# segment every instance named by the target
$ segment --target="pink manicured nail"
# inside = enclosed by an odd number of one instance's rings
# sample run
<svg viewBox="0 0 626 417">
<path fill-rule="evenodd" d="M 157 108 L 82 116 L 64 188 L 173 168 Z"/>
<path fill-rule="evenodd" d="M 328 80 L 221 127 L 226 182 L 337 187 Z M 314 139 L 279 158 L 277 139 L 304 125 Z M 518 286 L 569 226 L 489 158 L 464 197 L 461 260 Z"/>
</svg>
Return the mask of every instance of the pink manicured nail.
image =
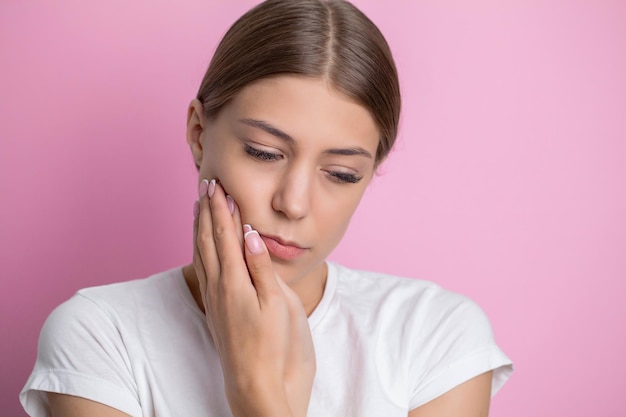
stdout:
<svg viewBox="0 0 626 417">
<path fill-rule="evenodd" d="M 256 230 L 252 230 L 245 233 L 244 237 L 246 246 L 252 254 L 262 254 L 264 251 L 263 243 L 260 236 Z"/>
<path fill-rule="evenodd" d="M 199 216 L 200 210 L 200 206 L 199 201 L 195 201 L 194 203 L 193 212 L 194 218 L 196 218 Z"/>
<path fill-rule="evenodd" d="M 253 230 L 251 226 L 248 224 L 244 224 L 243 227 L 244 234 Z"/>
<path fill-rule="evenodd" d="M 233 214 L 235 209 L 234 201 L 230 195 L 227 195 L 226 198 L 228 207 L 231 214 Z"/>
<path fill-rule="evenodd" d="M 201 197 L 207 193 L 208 184 L 209 184 L 208 180 L 204 179 L 203 179 L 200 184 L 199 187 L 199 196 Z"/>
<path fill-rule="evenodd" d="M 216 184 L 216 180 L 214 179 L 212 179 L 208 185 L 208 194 L 209 198 L 212 198 L 214 193 Z"/>
</svg>

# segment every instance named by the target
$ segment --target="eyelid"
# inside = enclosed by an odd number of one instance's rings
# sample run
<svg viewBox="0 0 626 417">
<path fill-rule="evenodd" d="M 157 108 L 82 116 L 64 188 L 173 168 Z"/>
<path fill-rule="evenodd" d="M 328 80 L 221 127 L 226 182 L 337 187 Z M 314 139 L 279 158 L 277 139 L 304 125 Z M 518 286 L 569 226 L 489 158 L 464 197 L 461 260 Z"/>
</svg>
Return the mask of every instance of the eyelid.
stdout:
<svg viewBox="0 0 626 417">
<path fill-rule="evenodd" d="M 347 172 L 344 170 L 334 170 L 329 168 L 326 171 L 331 178 L 333 180 L 340 183 L 347 183 L 345 184 L 354 183 L 358 183 L 363 179 L 363 175 L 360 175 L 355 172 Z"/>
<path fill-rule="evenodd" d="M 330 175 L 334 178 L 335 178 L 341 182 L 346 183 L 357 183 L 361 181 L 363 177 L 358 175 L 339 172 L 330 172 Z"/>
<path fill-rule="evenodd" d="M 264 145 L 256 144 L 253 146 L 248 143 L 244 143 L 244 151 L 251 157 L 263 162 L 272 162 L 280 160 L 284 157 L 280 151 L 276 152 L 269 151 L 256 147 L 259 146 L 263 149 Z M 332 181 L 341 184 L 355 184 L 359 182 L 363 179 L 363 175 L 359 175 L 353 172 L 348 172 L 341 170 L 326 169 L 325 171 Z"/>
<path fill-rule="evenodd" d="M 280 148 L 270 144 L 264 144 L 266 143 L 256 141 L 247 137 L 242 137 L 241 140 L 245 147 L 250 147 L 264 152 L 277 153 L 283 154 L 283 152 Z"/>
<path fill-rule="evenodd" d="M 274 152 L 261 149 L 257 148 L 246 143 L 244 145 L 244 151 L 250 156 L 256 159 L 263 161 L 274 161 L 282 159 L 282 154 L 278 152 Z"/>
</svg>

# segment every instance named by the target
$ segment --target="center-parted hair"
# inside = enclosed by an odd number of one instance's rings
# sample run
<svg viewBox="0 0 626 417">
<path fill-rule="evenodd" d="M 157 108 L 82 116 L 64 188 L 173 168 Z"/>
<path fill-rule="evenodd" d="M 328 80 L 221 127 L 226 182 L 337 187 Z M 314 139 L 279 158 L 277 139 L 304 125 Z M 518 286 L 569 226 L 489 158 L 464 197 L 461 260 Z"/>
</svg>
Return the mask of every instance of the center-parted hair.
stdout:
<svg viewBox="0 0 626 417">
<path fill-rule="evenodd" d="M 341 0 L 267 0 L 247 12 L 230 27 L 218 46 L 200 86 L 197 98 L 202 102 L 205 116 L 211 119 L 243 88 L 256 80 L 282 74 L 293 74 L 326 79 L 333 88 L 358 102 L 369 110 L 379 129 L 380 139 L 376 155 L 376 164 L 380 163 L 389 153 L 396 139 L 401 103 L 397 71 L 388 44 L 379 30 L 364 14 L 349 2 Z"/>
</svg>

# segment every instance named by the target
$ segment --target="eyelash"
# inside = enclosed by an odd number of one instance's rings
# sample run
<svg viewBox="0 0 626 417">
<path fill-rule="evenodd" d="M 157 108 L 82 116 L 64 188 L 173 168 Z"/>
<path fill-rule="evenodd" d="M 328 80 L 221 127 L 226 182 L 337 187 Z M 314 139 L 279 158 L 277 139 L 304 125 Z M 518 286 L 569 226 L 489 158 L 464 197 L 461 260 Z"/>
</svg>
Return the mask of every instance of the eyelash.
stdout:
<svg viewBox="0 0 626 417">
<path fill-rule="evenodd" d="M 244 147 L 244 151 L 250 156 L 261 161 L 268 162 L 276 161 L 282 159 L 282 155 L 270 152 L 263 151 L 253 147 L 246 144 Z M 361 181 L 363 177 L 352 174 L 335 171 L 329 171 L 328 174 L 333 181 L 340 183 L 357 183 Z"/>
<path fill-rule="evenodd" d="M 282 155 L 274 153 L 263 151 L 250 146 L 246 144 L 244 147 L 245 152 L 249 155 L 256 159 L 264 161 L 273 161 L 282 159 Z"/>
<path fill-rule="evenodd" d="M 361 181 L 362 177 L 357 176 L 353 174 L 338 172 L 331 171 L 329 174 L 332 178 L 339 182 L 344 183 L 357 183 Z"/>
</svg>

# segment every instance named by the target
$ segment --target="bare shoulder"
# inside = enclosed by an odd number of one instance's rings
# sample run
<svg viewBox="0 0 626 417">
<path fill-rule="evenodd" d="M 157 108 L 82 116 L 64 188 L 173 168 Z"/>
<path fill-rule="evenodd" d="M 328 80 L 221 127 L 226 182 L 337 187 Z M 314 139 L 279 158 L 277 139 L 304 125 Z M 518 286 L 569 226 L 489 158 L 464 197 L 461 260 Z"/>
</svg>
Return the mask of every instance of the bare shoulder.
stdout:
<svg viewBox="0 0 626 417">
<path fill-rule="evenodd" d="M 52 417 L 129 417 L 129 415 L 106 405 L 80 397 L 62 394 L 47 392 L 48 399 Z"/>
<path fill-rule="evenodd" d="M 489 413 L 489 409 L 491 393 L 492 371 L 477 376 L 461 384 L 442 395 L 427 403 L 409 412 L 409 417 L 454 417 L 462 415 L 468 417 L 487 417 Z"/>
</svg>

